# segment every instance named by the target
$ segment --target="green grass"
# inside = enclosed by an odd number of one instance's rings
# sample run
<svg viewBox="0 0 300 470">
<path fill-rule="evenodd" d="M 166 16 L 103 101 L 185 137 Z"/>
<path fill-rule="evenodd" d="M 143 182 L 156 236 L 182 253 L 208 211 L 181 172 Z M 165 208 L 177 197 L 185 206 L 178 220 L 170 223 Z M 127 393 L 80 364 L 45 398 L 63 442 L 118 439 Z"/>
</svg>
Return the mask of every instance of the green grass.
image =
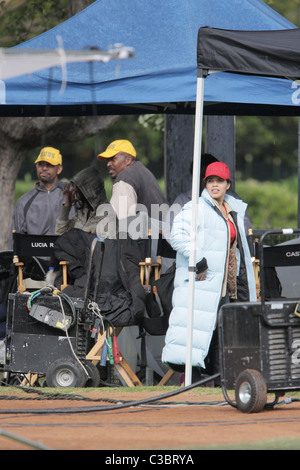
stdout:
<svg viewBox="0 0 300 470">
<path fill-rule="evenodd" d="M 15 195 L 15 201 L 16 203 L 20 196 L 34 188 L 36 181 L 37 180 L 32 180 L 29 175 L 25 175 L 24 180 L 17 180 L 16 182 Z M 106 178 L 105 177 L 104 182 L 107 198 L 109 201 L 111 197 L 111 195 L 113 182 L 110 178 Z M 165 192 L 164 178 L 159 178 L 158 183 L 163 192 Z"/>
<path fill-rule="evenodd" d="M 300 439 L 276 439 L 274 440 L 267 441 L 261 442 L 245 443 L 237 444 L 219 445 L 205 446 L 201 446 L 194 448 L 189 448 L 189 450 L 300 450 Z M 183 450 L 188 450 L 187 448 Z"/>
<path fill-rule="evenodd" d="M 267 181 L 261 182 L 251 179 L 236 182 L 236 191 L 240 196 L 248 205 L 247 213 L 252 223 L 253 228 L 270 228 L 297 227 L 297 176 L 278 182 Z M 16 182 L 15 203 L 20 196 L 34 187 L 35 181 L 31 180 L 30 175 L 25 175 L 24 180 L 19 180 Z M 108 201 L 110 200 L 113 181 L 109 178 L 105 178 L 104 182 Z M 158 183 L 165 194 L 164 178 L 159 178 Z"/>
<path fill-rule="evenodd" d="M 183 388 L 178 386 L 157 386 L 125 387 L 98 387 L 94 388 L 90 387 L 82 388 L 61 388 L 39 387 L 30 387 L 30 391 L 32 391 L 57 394 L 57 393 L 68 394 L 85 395 L 91 392 L 104 392 L 109 394 L 124 393 L 156 392 L 158 392 L 163 395 L 177 390 L 179 396 L 181 389 L 183 392 Z M 221 390 L 216 388 L 202 387 L 196 387 L 192 390 L 195 395 L 204 396 L 223 396 Z M 26 387 L 22 387 L 5 386 L 0 388 L 0 395 L 28 394 Z"/>
</svg>

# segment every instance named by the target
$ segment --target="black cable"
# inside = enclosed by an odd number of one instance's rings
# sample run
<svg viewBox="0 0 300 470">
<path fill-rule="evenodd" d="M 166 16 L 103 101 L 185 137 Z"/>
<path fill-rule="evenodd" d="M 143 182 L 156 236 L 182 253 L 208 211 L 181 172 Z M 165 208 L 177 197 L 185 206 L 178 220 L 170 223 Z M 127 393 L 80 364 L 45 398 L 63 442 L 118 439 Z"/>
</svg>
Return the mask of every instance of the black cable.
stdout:
<svg viewBox="0 0 300 470">
<path fill-rule="evenodd" d="M 190 385 L 171 391 L 165 394 L 153 397 L 149 397 L 145 399 L 134 401 L 129 401 L 126 403 L 96 407 L 71 408 L 67 408 L 44 409 L 8 410 L 1 410 L 0 414 L 10 414 L 14 413 L 29 414 L 27 413 L 36 414 L 65 414 L 97 412 L 101 411 L 114 410 L 120 409 L 128 407 L 138 406 L 149 403 L 166 398 L 177 395 L 184 392 L 201 385 L 218 377 L 221 374 L 215 374 L 215 375 L 199 381 Z"/>
<path fill-rule="evenodd" d="M 74 423 L 70 422 L 56 423 L 5 423 L 5 427 L 12 428 L 41 427 L 65 427 L 65 426 L 77 428 L 84 427 L 112 428 L 129 427 L 133 428 L 136 427 L 154 428 L 169 427 L 190 427 L 223 426 L 251 425 L 259 423 L 262 424 L 270 424 L 268 423 L 276 424 L 292 422 L 298 422 L 300 419 L 287 418 L 284 420 L 276 418 L 272 419 L 263 418 L 258 420 L 257 419 L 234 421 L 227 420 L 221 421 L 220 420 L 187 422 L 158 422 L 154 423 L 142 422 L 134 422 L 130 423 L 126 422 L 118 422 L 114 423 L 106 421 L 102 422 L 84 422 Z"/>
</svg>

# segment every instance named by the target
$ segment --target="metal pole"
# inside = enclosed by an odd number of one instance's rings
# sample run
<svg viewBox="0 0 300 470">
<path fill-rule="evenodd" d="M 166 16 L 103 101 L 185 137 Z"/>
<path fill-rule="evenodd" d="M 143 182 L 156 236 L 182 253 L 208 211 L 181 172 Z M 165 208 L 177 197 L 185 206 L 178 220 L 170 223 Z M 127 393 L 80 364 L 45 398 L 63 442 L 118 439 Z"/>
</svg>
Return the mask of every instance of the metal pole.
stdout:
<svg viewBox="0 0 300 470">
<path fill-rule="evenodd" d="M 300 228 L 300 120 L 298 117 L 298 201 L 297 220 L 297 227 Z"/>
<path fill-rule="evenodd" d="M 22 437 L 18 435 L 13 434 L 3 429 L 0 429 L 0 435 L 14 440 L 21 443 L 29 446 L 36 449 L 41 450 L 54 450 L 51 448 L 46 446 L 39 442 L 35 442 L 28 439 Z"/>
<path fill-rule="evenodd" d="M 192 367 L 192 353 L 193 331 L 194 299 L 195 276 L 196 256 L 196 246 L 197 212 L 199 195 L 200 181 L 201 156 L 202 138 L 203 116 L 204 79 L 204 77 L 202 76 L 197 78 L 196 114 L 195 117 L 195 131 L 194 144 L 193 167 L 192 190 L 192 211 L 190 251 L 189 260 L 189 290 L 188 307 L 187 330 L 186 355 L 185 374 L 185 386 L 190 385 L 191 383 Z"/>
<path fill-rule="evenodd" d="M 300 228 L 300 118 L 298 118 L 298 201 L 297 220 L 297 227 Z M 298 25 L 300 25 L 300 0 L 299 0 L 298 9 Z"/>
</svg>

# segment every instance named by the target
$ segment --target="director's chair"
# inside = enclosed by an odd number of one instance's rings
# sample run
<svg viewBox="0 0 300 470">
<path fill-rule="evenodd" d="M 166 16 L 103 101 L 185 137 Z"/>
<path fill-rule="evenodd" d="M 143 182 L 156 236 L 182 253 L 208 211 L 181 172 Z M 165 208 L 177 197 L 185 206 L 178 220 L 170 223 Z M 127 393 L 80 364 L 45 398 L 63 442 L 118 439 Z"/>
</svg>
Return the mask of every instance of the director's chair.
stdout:
<svg viewBox="0 0 300 470">
<path fill-rule="evenodd" d="M 146 333 L 149 341 L 151 336 L 165 336 L 168 326 L 168 318 L 170 311 L 170 301 L 168 306 L 166 297 L 172 298 L 172 286 L 169 293 L 163 297 L 159 295 L 157 282 L 158 284 L 161 278 L 165 276 L 174 263 L 176 256 L 176 252 L 172 248 L 168 242 L 163 236 L 162 230 L 157 231 L 157 237 L 153 234 L 151 228 L 148 231 L 148 240 L 146 256 L 144 261 L 140 262 L 140 279 L 146 293 L 146 305 L 148 316 L 144 318 L 142 326 L 144 331 L 141 335 L 141 368 L 145 369 L 147 365 L 146 340 Z M 161 370 L 163 375 L 157 385 L 166 385 L 176 372 L 169 370 L 165 372 Z"/>
<path fill-rule="evenodd" d="M 174 259 L 175 253 L 167 242 L 163 239 L 161 230 L 159 233 L 159 237 L 157 241 L 155 260 L 151 255 L 153 243 L 151 228 L 148 231 L 148 237 L 145 241 L 144 248 L 145 259 L 139 263 L 140 269 L 140 281 L 144 288 L 146 295 L 154 295 L 158 300 L 158 294 L 152 281 L 156 281 L 160 278 L 162 271 L 162 266 L 164 257 Z M 114 362 L 115 369 L 127 386 L 141 386 L 142 382 L 132 369 L 120 351 L 119 361 Z M 94 365 L 98 365 L 101 361 L 104 345 L 105 345 L 107 332 L 100 330 L 98 334 L 97 339 L 94 345 L 88 353 L 86 359 L 91 361 Z M 141 368 L 146 367 L 146 359 L 144 354 L 146 349 L 145 338 L 145 333 L 141 333 Z M 174 374 L 174 372 L 168 371 L 163 378 L 161 384 L 166 384 Z M 114 327 L 115 335 L 118 336 L 124 327 Z M 150 323 L 156 322 L 157 318 L 149 318 Z M 158 313 L 159 305 L 157 304 L 155 315 L 156 317 Z M 155 308 L 156 300 L 150 304 Z M 109 330 L 112 334 L 112 329 Z M 162 331 L 158 333 L 161 335 Z"/>
<path fill-rule="evenodd" d="M 14 231 L 13 234 L 13 262 L 18 271 L 18 292 L 22 294 L 28 288 L 25 277 L 38 282 L 39 286 L 42 286 L 44 282 L 45 276 L 49 268 L 49 261 L 54 249 L 54 244 L 58 237 L 54 235 L 42 235 L 22 234 Z M 63 272 L 63 281 L 61 285 L 61 291 L 67 286 L 67 262 L 63 261 L 59 261 Z"/>
<path fill-rule="evenodd" d="M 114 333 L 112 327 L 109 327 L 107 331 L 100 330 L 98 334 L 97 339 L 94 345 L 91 349 L 86 356 L 86 359 L 90 361 L 95 365 L 101 364 L 101 359 L 103 359 L 104 346 L 107 340 L 107 334 L 110 335 L 115 334 L 116 338 L 119 335 L 123 328 L 124 327 L 114 327 Z M 126 384 L 126 385 L 130 387 L 135 386 L 141 386 L 142 384 L 137 376 L 129 365 L 120 351 L 118 351 L 118 359 L 114 358 L 112 362 L 111 362 L 115 368 L 116 371 Z M 105 353 L 104 361 L 109 360 L 109 354 Z"/>
</svg>

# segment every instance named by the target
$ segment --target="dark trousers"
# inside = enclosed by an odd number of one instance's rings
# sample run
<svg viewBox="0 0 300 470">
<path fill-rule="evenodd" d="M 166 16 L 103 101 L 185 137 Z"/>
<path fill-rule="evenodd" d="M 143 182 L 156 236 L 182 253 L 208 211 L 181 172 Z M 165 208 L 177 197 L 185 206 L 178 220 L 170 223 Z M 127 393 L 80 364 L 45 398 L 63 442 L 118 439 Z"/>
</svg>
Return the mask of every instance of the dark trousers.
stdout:
<svg viewBox="0 0 300 470">
<path fill-rule="evenodd" d="M 205 359 L 205 364 L 206 368 L 202 369 L 199 367 L 192 367 L 192 384 L 200 380 L 203 373 L 210 376 L 216 374 L 220 372 L 219 346 L 218 337 L 218 330 L 217 325 L 213 333 L 208 353 Z M 219 310 L 224 304 L 229 303 L 229 298 L 227 294 L 226 296 L 221 298 L 218 309 Z M 214 380 L 214 385 L 218 387 L 221 383 L 220 380 L 220 376 Z"/>
</svg>

